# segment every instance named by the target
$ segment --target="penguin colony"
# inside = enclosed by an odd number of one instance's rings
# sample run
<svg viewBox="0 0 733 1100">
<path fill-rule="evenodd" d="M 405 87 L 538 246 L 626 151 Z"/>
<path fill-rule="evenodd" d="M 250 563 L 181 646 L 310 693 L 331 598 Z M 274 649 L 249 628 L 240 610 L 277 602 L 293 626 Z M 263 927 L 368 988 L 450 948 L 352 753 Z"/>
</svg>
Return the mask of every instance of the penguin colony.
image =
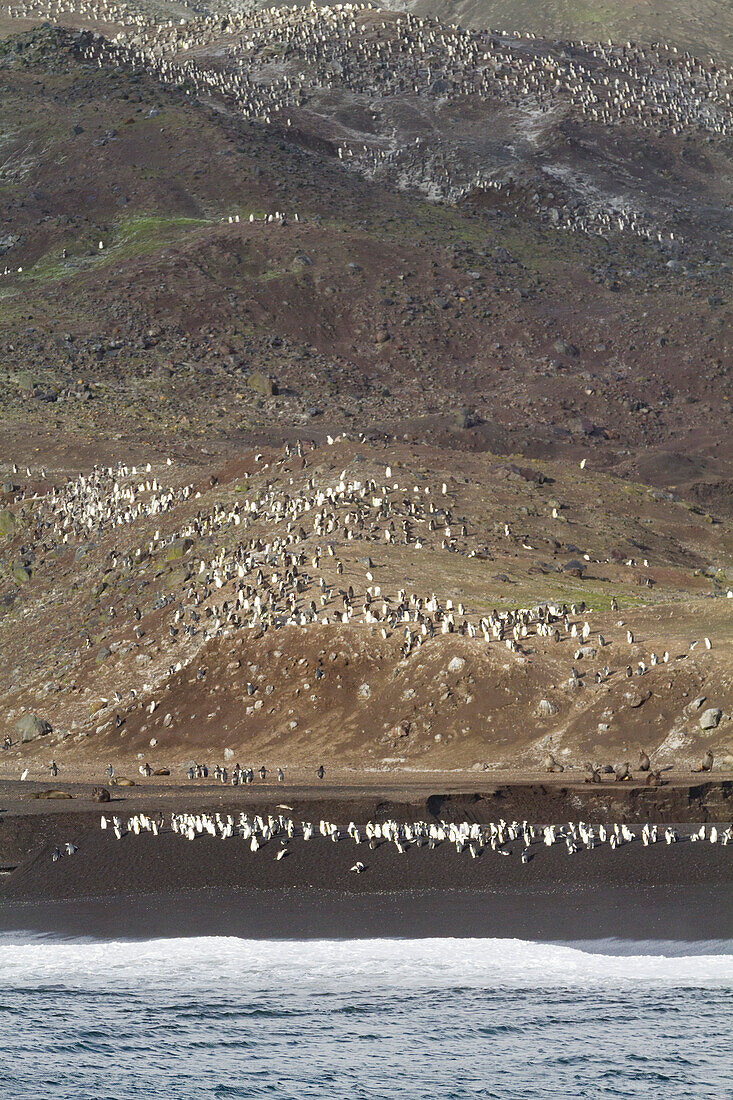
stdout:
<svg viewBox="0 0 733 1100">
<path fill-rule="evenodd" d="M 661 43 L 650 46 L 572 41 L 560 45 L 514 31 L 470 31 L 434 20 L 352 4 L 239 10 L 159 22 L 122 3 L 61 3 L 38 0 L 9 7 L 10 16 L 63 22 L 71 18 L 121 28 L 112 40 L 93 34 L 81 48 L 82 56 L 98 67 L 129 64 L 152 73 L 164 83 L 184 87 L 189 94 L 223 96 L 246 120 L 287 128 L 318 109 L 320 99 L 334 88 L 359 98 L 376 123 L 368 141 L 349 141 L 345 127 L 337 141 L 337 156 L 345 166 L 368 176 L 384 175 L 399 185 L 420 186 L 431 199 L 454 202 L 477 191 L 510 191 L 519 184 L 510 165 L 487 169 L 478 155 L 418 136 L 409 141 L 379 124 L 381 111 L 395 97 L 413 99 L 419 114 L 424 107 L 497 103 L 521 113 L 574 114 L 602 127 L 624 125 L 674 136 L 694 132 L 726 137 L 733 131 L 731 75 L 723 66 Z M 627 231 L 668 245 L 676 239 L 674 233 L 651 224 L 641 210 L 625 206 L 624 198 L 602 199 L 587 193 L 583 202 L 546 206 L 537 192 L 530 199 L 538 213 L 556 227 L 602 234 Z M 550 178 L 547 185 L 554 192 L 560 184 Z"/>
<path fill-rule="evenodd" d="M 295 840 L 306 842 L 319 837 L 332 842 L 351 841 L 363 855 L 389 843 L 403 856 L 411 847 L 434 849 L 442 845 L 455 846 L 457 854 L 466 853 L 476 860 L 487 850 L 509 857 L 519 850 L 522 863 L 527 865 L 542 847 L 563 846 L 569 855 L 607 845 L 614 850 L 639 840 L 646 847 L 661 843 L 668 845 L 685 840 L 692 843 L 705 841 L 726 846 L 733 841 L 733 826 L 703 825 L 689 836 L 680 834 L 675 827 L 648 823 L 634 828 L 618 823 L 591 825 L 584 822 L 542 825 L 501 820 L 484 824 L 440 820 L 436 822 L 386 820 L 380 823 L 368 821 L 362 830 L 351 820 L 345 830 L 336 823 L 323 819 L 318 822 L 297 821 L 281 812 L 277 815 L 174 813 L 167 820 L 162 813 L 155 816 L 138 813 L 125 820 L 118 815 L 100 818 L 101 829 L 112 831 L 117 840 L 146 833 L 157 836 L 166 829 L 191 842 L 204 835 L 224 840 L 239 839 L 255 854 L 270 845 L 268 853 L 279 861 L 289 853 L 289 844 Z M 349 868 L 352 873 L 361 873 L 369 868 L 361 858 Z"/>
<path fill-rule="evenodd" d="M 164 561 L 174 551 L 185 556 L 187 581 L 158 593 L 154 605 L 141 610 L 128 600 L 101 604 L 101 611 L 122 631 L 127 624 L 138 639 L 143 634 L 149 614 L 160 613 L 154 627 L 164 644 L 164 664 L 143 683 L 119 684 L 115 696 L 118 729 L 126 715 L 143 706 L 151 716 L 170 677 L 192 666 L 198 682 L 206 679 L 204 651 L 211 639 L 296 626 L 312 631 L 335 625 L 370 630 L 400 642 L 400 657 L 406 660 L 437 635 L 457 634 L 482 647 L 499 645 L 520 657 L 532 639 L 570 643 L 567 690 L 580 690 L 589 675 L 602 684 L 616 675 L 643 676 L 653 667 L 686 658 L 686 654 L 646 652 L 620 619 L 613 635 L 595 635 L 584 604 L 562 605 L 550 600 L 532 607 L 496 610 L 483 614 L 434 592 L 385 591 L 367 551 L 390 544 L 471 558 L 478 552 L 466 519 L 458 515 L 447 484 L 407 484 L 387 465 L 379 478 L 366 470 L 361 477 L 343 471 L 331 481 L 318 479 L 309 468 L 335 440 L 330 437 L 324 448 L 286 444 L 281 456 L 268 462 L 255 455 L 262 485 L 225 501 L 213 485 L 204 494 L 190 483 L 175 487 L 150 465 L 98 467 L 58 488 L 49 484 L 46 493 L 17 494 L 21 517 L 32 541 L 19 550 L 46 553 L 104 537 L 109 591 L 141 560 Z M 252 665 L 243 710 L 249 716 L 262 709 L 274 689 Z M 187 518 L 166 535 L 155 525 L 159 515 L 186 511 Z M 503 537 L 518 546 L 524 537 L 505 524 Z M 198 544 L 215 541 L 207 555 L 196 554 Z M 547 771 L 563 770 L 550 754 Z M 321 667 L 311 671 L 317 681 L 329 674 Z M 285 464 L 289 464 L 279 484 L 274 481 Z M 597 765 L 587 768 L 594 782 Z M 162 471 L 174 473 L 170 459 Z"/>
</svg>

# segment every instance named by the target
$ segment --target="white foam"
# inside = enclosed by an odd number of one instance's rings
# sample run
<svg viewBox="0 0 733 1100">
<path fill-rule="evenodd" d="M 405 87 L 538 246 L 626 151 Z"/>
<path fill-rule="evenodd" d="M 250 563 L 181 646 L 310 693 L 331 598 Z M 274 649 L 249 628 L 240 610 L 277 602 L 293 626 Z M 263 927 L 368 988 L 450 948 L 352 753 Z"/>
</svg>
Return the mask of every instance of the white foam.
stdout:
<svg viewBox="0 0 733 1100">
<path fill-rule="evenodd" d="M 38 936 L 21 938 L 15 934 L 0 936 L 0 987 L 33 988 L 40 984 L 87 990 L 110 989 L 158 990 L 184 984 L 188 991 L 215 986 L 220 993 L 246 989 L 388 990 L 522 987 L 585 988 L 652 984 L 673 987 L 733 987 L 733 954 L 693 954 L 672 956 L 663 953 L 623 954 L 582 950 L 577 947 L 506 939 L 475 939 L 264 941 L 220 937 L 131 941 L 60 941 Z M 655 945 L 647 943 L 644 948 L 648 953 Z"/>
</svg>

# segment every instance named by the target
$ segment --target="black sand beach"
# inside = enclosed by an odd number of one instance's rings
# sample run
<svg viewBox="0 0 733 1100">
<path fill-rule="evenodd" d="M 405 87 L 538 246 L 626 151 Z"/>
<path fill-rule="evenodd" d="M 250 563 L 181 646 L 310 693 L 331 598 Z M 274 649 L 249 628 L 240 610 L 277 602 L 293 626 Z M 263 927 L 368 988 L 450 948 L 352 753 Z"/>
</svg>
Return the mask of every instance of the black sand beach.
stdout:
<svg viewBox="0 0 733 1100">
<path fill-rule="evenodd" d="M 477 860 L 446 843 L 434 849 L 410 848 L 402 855 L 388 842 L 373 851 L 346 838 L 336 843 L 318 836 L 307 842 L 297 838 L 289 844 L 286 858 L 275 860 L 281 841 L 273 839 L 254 854 L 242 839 L 199 836 L 192 843 L 172 833 L 128 835 L 119 840 L 99 827 L 100 813 L 128 816 L 139 811 L 277 812 L 277 804 L 291 806 L 294 820 L 328 818 L 345 829 L 349 821 L 436 819 L 487 821 L 502 817 L 495 798 L 467 793 L 419 798 L 388 796 L 331 790 L 295 796 L 283 790 L 232 792 L 225 789 L 137 791 L 103 807 L 85 801 L 19 801 L 17 784 L 5 787 L 0 830 L 0 931 L 21 930 L 120 938 L 227 935 L 264 938 L 494 936 L 541 940 L 645 939 L 710 940 L 733 937 L 733 848 L 687 840 L 645 848 L 639 840 L 614 851 L 607 845 L 569 856 L 564 845 L 533 845 L 530 863 L 521 863 L 522 841 L 510 843 L 510 859 L 486 849 Z M 51 851 L 73 840 L 79 852 L 52 862 Z M 366 865 L 362 875 L 349 870 L 358 858 Z M 543 794 L 564 802 L 568 791 Z M 527 792 L 513 792 L 513 798 L 527 799 Z M 593 818 L 578 811 L 572 820 Z M 569 820 L 559 815 L 534 820 Z M 506 793 L 498 801 L 512 806 Z M 669 800 L 670 791 L 655 793 Z"/>
</svg>

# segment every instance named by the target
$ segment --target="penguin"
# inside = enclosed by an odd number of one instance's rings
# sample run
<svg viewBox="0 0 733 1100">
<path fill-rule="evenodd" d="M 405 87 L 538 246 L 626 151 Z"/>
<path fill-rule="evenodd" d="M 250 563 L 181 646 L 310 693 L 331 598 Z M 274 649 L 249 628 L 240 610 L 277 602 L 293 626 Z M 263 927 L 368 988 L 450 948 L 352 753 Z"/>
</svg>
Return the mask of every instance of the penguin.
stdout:
<svg viewBox="0 0 733 1100">
<path fill-rule="evenodd" d="M 323 765 L 320 765 L 316 773 L 318 778 L 321 780 L 323 779 L 325 774 L 325 770 Z"/>
</svg>

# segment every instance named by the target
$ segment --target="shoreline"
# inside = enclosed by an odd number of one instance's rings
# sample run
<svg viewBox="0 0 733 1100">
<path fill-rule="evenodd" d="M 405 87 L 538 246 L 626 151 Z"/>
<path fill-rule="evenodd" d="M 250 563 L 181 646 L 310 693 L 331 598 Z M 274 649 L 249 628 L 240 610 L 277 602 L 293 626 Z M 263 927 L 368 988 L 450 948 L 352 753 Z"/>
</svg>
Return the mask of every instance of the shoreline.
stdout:
<svg viewBox="0 0 733 1100">
<path fill-rule="evenodd" d="M 334 890 L 311 889 L 304 894 L 288 890 L 207 889 L 102 898 L 89 897 L 50 901 L 34 899 L 0 904 L 0 932 L 43 933 L 117 941 L 224 936 L 263 940 L 348 940 L 380 938 L 492 938 L 561 943 L 572 941 L 673 941 L 688 943 L 733 940 L 733 916 L 723 916 L 730 911 L 730 890 L 708 886 L 663 886 L 644 889 L 561 887 L 543 894 L 529 889 L 478 891 L 439 889 L 353 895 Z"/>
</svg>

